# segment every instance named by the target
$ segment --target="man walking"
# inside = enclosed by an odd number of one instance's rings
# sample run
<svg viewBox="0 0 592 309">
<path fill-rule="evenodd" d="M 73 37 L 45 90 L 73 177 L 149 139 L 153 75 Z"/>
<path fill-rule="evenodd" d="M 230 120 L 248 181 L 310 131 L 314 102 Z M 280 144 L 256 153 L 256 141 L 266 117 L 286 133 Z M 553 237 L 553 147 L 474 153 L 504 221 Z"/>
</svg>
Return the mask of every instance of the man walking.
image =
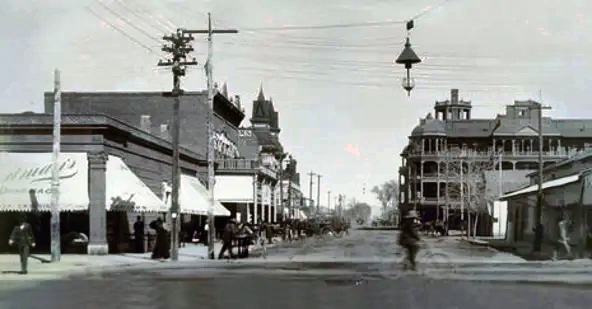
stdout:
<svg viewBox="0 0 592 309">
<path fill-rule="evenodd" d="M 15 226 L 11 234 L 9 241 L 9 245 L 17 245 L 20 258 L 21 270 L 21 274 L 27 274 L 27 263 L 30 251 L 30 247 L 35 247 L 35 242 L 31 226 L 26 221 L 25 215 L 21 216 L 19 221 L 19 225 Z"/>
<path fill-rule="evenodd" d="M 236 222 L 233 217 L 226 225 L 222 237 L 223 245 L 218 255 L 218 259 L 223 259 L 225 251 L 228 251 L 230 258 L 233 259 L 235 258 L 233 251 L 232 241 L 235 239 L 237 232 L 237 227 Z"/>
</svg>

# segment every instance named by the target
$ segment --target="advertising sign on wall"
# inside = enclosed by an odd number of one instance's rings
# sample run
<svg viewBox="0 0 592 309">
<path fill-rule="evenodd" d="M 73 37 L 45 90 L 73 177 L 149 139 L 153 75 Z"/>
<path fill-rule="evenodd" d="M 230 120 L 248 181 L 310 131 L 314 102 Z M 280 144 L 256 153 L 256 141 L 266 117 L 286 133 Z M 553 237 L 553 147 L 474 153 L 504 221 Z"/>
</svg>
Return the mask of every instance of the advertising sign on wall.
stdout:
<svg viewBox="0 0 592 309">
<path fill-rule="evenodd" d="M 0 211 L 49 211 L 51 203 L 52 161 L 52 153 L 0 153 L 0 201 Z M 89 205 L 88 192 L 88 165 L 86 153 L 61 153 L 58 161 L 60 182 L 59 189 L 59 197 L 60 211 L 76 211 L 87 210 Z"/>
</svg>

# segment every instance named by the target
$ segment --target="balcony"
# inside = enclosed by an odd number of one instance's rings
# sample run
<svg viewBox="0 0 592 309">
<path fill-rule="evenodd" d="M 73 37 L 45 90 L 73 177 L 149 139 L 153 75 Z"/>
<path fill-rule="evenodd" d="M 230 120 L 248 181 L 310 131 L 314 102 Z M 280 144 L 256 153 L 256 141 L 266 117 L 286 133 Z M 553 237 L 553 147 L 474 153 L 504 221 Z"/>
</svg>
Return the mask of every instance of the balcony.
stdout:
<svg viewBox="0 0 592 309">
<path fill-rule="evenodd" d="M 415 152 L 408 154 L 411 158 L 416 157 L 414 158 L 420 157 L 425 160 L 443 160 L 447 158 L 453 159 L 464 158 L 489 159 L 498 157 L 499 153 L 493 153 L 491 150 L 487 151 L 475 151 L 466 149 L 466 150 L 436 151 L 424 152 L 423 154 L 420 152 Z M 536 160 L 538 157 L 538 152 L 534 151 L 506 151 L 500 154 L 504 160 Z M 566 150 L 557 150 L 555 151 L 547 151 L 543 152 L 543 158 L 546 160 L 558 160 L 565 159 L 578 153 L 576 150 L 564 151 Z"/>
<path fill-rule="evenodd" d="M 258 173 L 262 174 L 271 178 L 276 178 L 276 171 L 256 160 L 242 159 L 225 159 L 221 160 L 216 161 L 218 165 L 217 172 L 221 174 L 253 174 Z"/>
</svg>

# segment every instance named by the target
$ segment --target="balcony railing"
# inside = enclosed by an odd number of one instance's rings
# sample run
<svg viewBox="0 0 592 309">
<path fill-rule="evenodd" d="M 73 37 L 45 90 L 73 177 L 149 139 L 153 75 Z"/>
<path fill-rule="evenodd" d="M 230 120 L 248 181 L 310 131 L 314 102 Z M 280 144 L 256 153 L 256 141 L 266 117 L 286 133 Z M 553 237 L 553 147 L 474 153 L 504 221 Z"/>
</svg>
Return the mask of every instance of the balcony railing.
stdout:
<svg viewBox="0 0 592 309">
<path fill-rule="evenodd" d="M 253 170 L 259 168 L 260 164 L 257 160 L 239 159 L 225 159 L 223 160 L 217 160 L 219 170 L 220 169 L 245 170 Z"/>
<path fill-rule="evenodd" d="M 461 150 L 455 151 L 453 150 L 448 152 L 444 151 L 427 151 L 423 153 L 417 151 L 410 154 L 413 156 L 435 156 L 442 157 L 449 156 L 452 158 L 468 157 L 485 158 L 497 157 L 500 153 L 494 153 L 491 151 L 483 151 Z M 558 150 L 556 151 L 544 151 L 543 154 L 544 157 L 556 157 L 565 158 L 570 157 L 577 154 L 579 152 L 576 150 L 572 150 L 568 151 L 562 150 Z M 538 151 L 517 151 L 513 152 L 509 151 L 501 152 L 502 157 L 534 157 L 538 156 Z"/>
<path fill-rule="evenodd" d="M 276 172 L 269 167 L 256 160 L 242 159 L 225 159 L 221 160 L 217 160 L 218 168 L 220 170 L 250 171 L 257 170 L 271 177 L 276 177 Z"/>
</svg>

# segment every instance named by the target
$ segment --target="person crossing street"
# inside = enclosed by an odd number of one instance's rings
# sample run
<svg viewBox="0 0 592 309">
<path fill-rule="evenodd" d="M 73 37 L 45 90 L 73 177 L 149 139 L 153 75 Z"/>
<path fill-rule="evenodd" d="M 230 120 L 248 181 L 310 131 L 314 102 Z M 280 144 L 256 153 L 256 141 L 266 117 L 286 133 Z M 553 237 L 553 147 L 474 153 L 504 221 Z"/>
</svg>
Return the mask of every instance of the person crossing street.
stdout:
<svg viewBox="0 0 592 309">
<path fill-rule="evenodd" d="M 32 228 L 30 224 L 26 222 L 26 218 L 24 215 L 20 217 L 18 225 L 14 227 L 9 240 L 9 245 L 17 245 L 20 258 L 21 270 L 21 274 L 28 274 L 27 267 L 28 258 L 29 256 L 31 247 L 35 247 L 35 240 L 33 235 Z"/>
</svg>

